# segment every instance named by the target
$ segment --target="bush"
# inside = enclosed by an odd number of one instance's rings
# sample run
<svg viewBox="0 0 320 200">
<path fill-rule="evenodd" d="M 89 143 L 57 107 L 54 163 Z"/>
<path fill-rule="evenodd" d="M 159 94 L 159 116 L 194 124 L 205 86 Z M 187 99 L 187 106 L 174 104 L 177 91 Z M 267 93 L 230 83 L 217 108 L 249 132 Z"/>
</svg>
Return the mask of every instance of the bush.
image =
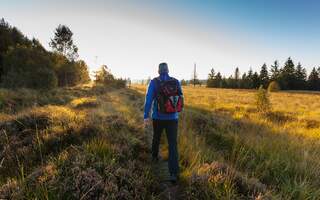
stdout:
<svg viewBox="0 0 320 200">
<path fill-rule="evenodd" d="M 279 85 L 276 81 L 273 81 L 269 84 L 268 88 L 268 92 L 278 92 L 280 90 L 280 86 Z"/>
<path fill-rule="evenodd" d="M 56 53 L 52 53 L 50 57 L 51 57 L 51 59 L 54 64 L 54 70 L 57 76 L 58 80 L 58 86 L 64 87 L 65 86 L 75 86 L 79 84 L 86 83 L 90 81 L 89 73 L 88 71 L 88 67 L 85 62 L 81 60 L 77 61 L 70 61 L 64 56 Z"/>
<path fill-rule="evenodd" d="M 269 98 L 269 94 L 268 96 L 267 90 L 264 89 L 261 85 L 256 95 L 256 104 L 258 111 L 259 112 L 264 114 L 268 114 L 270 112 L 271 108 L 271 104 Z"/>
<path fill-rule="evenodd" d="M 38 89 L 51 89 L 60 86 L 74 86 L 78 84 L 90 82 L 88 68 L 85 62 L 81 60 L 77 61 L 70 61 L 67 57 L 62 54 L 48 52 L 41 44 L 38 40 L 34 39 L 30 40 L 25 36 L 16 28 L 9 25 L 4 19 L 0 19 L 0 86 L 8 88 L 21 88 L 19 87 Z"/>
<path fill-rule="evenodd" d="M 47 53 L 36 47 L 19 46 L 10 49 L 4 57 L 2 81 L 2 85 L 8 88 L 15 88 L 22 87 L 40 89 L 49 89 L 53 88 L 57 86 L 57 78 L 53 70 L 53 64 L 49 57 Z"/>
<path fill-rule="evenodd" d="M 187 194 L 191 199 L 224 199 L 224 197 L 230 197 L 227 199 L 239 199 L 239 196 L 241 196 L 245 199 L 270 199 L 268 194 L 267 187 L 263 184 L 257 179 L 247 177 L 242 174 L 234 169 L 225 164 L 214 161 L 210 164 L 205 164 L 199 167 L 197 171 L 193 172 L 191 179 L 189 183 L 186 188 Z"/>
<path fill-rule="evenodd" d="M 118 79 L 114 77 L 110 70 L 107 66 L 103 65 L 100 70 L 96 72 L 95 77 L 95 83 L 98 84 L 102 84 L 106 86 L 109 86 L 117 88 L 122 88 L 126 87 L 127 80 L 125 79 L 120 78 Z"/>
<path fill-rule="evenodd" d="M 181 83 L 181 86 L 186 86 L 187 85 L 187 81 L 183 79 L 182 79 L 180 83 Z"/>
<path fill-rule="evenodd" d="M 125 88 L 126 86 L 126 80 L 121 78 L 119 79 L 115 79 L 113 83 L 113 86 L 117 88 Z"/>
</svg>

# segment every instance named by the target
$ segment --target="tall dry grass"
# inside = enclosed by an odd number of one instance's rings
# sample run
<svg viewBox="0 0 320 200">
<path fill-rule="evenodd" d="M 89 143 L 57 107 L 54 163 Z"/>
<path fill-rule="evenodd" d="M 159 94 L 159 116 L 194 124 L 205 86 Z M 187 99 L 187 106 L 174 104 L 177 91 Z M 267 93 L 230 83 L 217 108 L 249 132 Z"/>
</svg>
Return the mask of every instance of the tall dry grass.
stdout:
<svg viewBox="0 0 320 200">
<path fill-rule="evenodd" d="M 0 114 L 1 118 L 0 125 L 0 199 L 147 199 L 155 199 L 159 193 L 158 183 L 151 172 L 149 150 L 138 115 L 143 103 L 135 92 L 127 89 L 117 89 L 98 86 L 81 86 L 73 88 L 65 88 L 41 93 L 37 91 L 23 89 L 18 91 L 0 90 L 1 100 Z"/>
<path fill-rule="evenodd" d="M 206 199 L 249 199 L 320 199 L 320 183 L 319 179 L 320 171 L 320 94 L 316 93 L 286 92 L 270 93 L 270 99 L 272 110 L 265 114 L 258 111 L 255 98 L 258 92 L 250 90 L 212 89 L 196 87 L 183 87 L 187 109 L 180 116 L 179 136 L 180 162 L 183 167 L 182 176 L 185 180 L 186 190 L 189 191 L 187 197 L 191 199 L 201 198 Z M 135 86 L 136 90 L 144 93 L 146 89 L 142 86 Z"/>
<path fill-rule="evenodd" d="M 82 86 L 80 87 L 60 89 L 40 93 L 36 91 L 23 89 L 18 91 L 0 90 L 0 198 L 27 199 L 157 199 L 161 189 L 159 182 L 152 173 L 149 148 L 142 128 L 142 115 L 145 87 L 135 86 L 131 89 L 117 89 L 95 86 Z M 319 169 L 320 165 L 319 155 L 320 151 L 320 95 L 316 93 L 280 92 L 269 94 L 272 109 L 267 113 L 258 112 L 256 104 L 256 91 L 184 87 L 186 103 L 185 111 L 180 115 L 179 132 L 179 140 L 180 162 L 182 170 L 178 196 L 182 199 L 319 199 L 320 193 Z M 167 153 L 164 147 L 162 153 Z"/>
</svg>

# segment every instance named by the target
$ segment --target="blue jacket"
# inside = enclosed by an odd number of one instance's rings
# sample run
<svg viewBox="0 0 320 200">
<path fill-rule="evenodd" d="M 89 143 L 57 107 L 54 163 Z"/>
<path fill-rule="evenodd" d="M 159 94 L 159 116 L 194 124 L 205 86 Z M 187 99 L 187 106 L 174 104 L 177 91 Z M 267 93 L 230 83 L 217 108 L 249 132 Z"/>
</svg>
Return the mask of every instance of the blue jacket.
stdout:
<svg viewBox="0 0 320 200">
<path fill-rule="evenodd" d="M 149 84 L 146 96 L 144 110 L 144 119 L 150 118 L 149 117 L 151 109 L 152 107 L 152 119 L 167 120 L 178 120 L 178 113 L 166 114 L 160 113 L 158 112 L 156 96 L 156 85 L 155 80 L 151 80 L 151 81 Z M 159 76 L 161 80 L 167 80 L 171 78 L 168 74 L 169 73 L 164 73 Z M 180 95 L 183 95 L 182 92 L 181 86 L 179 81 L 178 80 L 179 91 Z"/>
</svg>

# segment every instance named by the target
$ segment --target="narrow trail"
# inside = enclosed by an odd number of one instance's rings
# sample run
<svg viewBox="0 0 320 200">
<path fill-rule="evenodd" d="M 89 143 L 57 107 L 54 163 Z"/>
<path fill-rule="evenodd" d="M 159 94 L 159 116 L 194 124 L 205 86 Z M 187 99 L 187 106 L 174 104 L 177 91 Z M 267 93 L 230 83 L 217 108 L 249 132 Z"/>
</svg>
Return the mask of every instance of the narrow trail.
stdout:
<svg viewBox="0 0 320 200">
<path fill-rule="evenodd" d="M 153 163 L 152 166 L 152 170 L 155 176 L 159 179 L 160 185 L 162 191 L 159 195 L 159 199 L 170 200 L 174 200 L 178 199 L 179 183 L 174 184 L 169 181 L 170 175 L 169 177 L 168 162 L 167 160 L 160 159 L 157 163 Z M 153 133 L 152 126 L 148 125 L 145 129 L 145 134 L 147 134 L 148 141 L 147 141 L 150 148 L 151 148 L 152 142 L 152 137 Z"/>
</svg>

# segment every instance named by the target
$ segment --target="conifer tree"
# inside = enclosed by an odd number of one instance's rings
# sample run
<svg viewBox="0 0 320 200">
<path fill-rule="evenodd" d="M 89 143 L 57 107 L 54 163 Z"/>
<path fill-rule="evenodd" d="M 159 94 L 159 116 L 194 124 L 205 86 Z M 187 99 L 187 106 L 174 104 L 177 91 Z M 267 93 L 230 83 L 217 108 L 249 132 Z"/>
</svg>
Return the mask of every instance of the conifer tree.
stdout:
<svg viewBox="0 0 320 200">
<path fill-rule="evenodd" d="M 221 88 L 223 84 L 223 82 L 222 77 L 220 72 L 218 72 L 215 77 L 216 87 Z"/>
<path fill-rule="evenodd" d="M 317 70 L 315 69 L 317 68 L 313 68 L 309 76 L 308 81 L 308 88 L 311 90 L 320 90 L 320 79 L 319 75 L 320 76 Z"/>
<path fill-rule="evenodd" d="M 51 46 L 53 50 L 58 52 L 65 56 L 71 61 L 75 60 L 78 56 L 78 50 L 77 46 L 73 43 L 73 34 L 69 27 L 60 24 L 56 29 L 54 35 L 54 37 L 49 44 Z"/>
<path fill-rule="evenodd" d="M 247 78 L 248 84 L 248 88 L 250 88 L 248 89 L 253 88 L 253 71 L 251 67 L 248 72 Z"/>
<path fill-rule="evenodd" d="M 207 83 L 207 87 L 216 87 L 215 82 L 215 72 L 213 68 L 212 68 L 209 74 L 208 75 Z"/>
<path fill-rule="evenodd" d="M 252 76 L 252 88 L 256 89 L 260 87 L 261 84 L 260 81 L 259 75 L 256 71 Z"/>
<path fill-rule="evenodd" d="M 301 63 L 298 63 L 298 64 L 295 71 L 295 75 L 296 81 L 295 79 L 294 89 L 296 89 L 301 90 L 306 89 L 307 77 L 306 69 L 301 66 Z"/>
<path fill-rule="evenodd" d="M 281 88 L 285 90 L 289 90 L 294 89 L 295 81 L 296 81 L 295 72 L 295 66 L 291 58 L 289 57 L 281 71 L 279 78 L 280 78 L 279 83 Z"/>
<path fill-rule="evenodd" d="M 270 73 L 271 72 L 270 80 L 273 81 L 277 81 L 279 77 L 280 70 L 279 68 L 279 64 L 277 60 L 276 61 L 275 60 L 273 65 L 271 65 Z"/>
<path fill-rule="evenodd" d="M 262 88 L 267 88 L 269 80 L 268 70 L 267 69 L 267 65 L 264 63 L 261 68 L 259 79 L 260 79 L 260 84 L 264 87 Z"/>
</svg>

